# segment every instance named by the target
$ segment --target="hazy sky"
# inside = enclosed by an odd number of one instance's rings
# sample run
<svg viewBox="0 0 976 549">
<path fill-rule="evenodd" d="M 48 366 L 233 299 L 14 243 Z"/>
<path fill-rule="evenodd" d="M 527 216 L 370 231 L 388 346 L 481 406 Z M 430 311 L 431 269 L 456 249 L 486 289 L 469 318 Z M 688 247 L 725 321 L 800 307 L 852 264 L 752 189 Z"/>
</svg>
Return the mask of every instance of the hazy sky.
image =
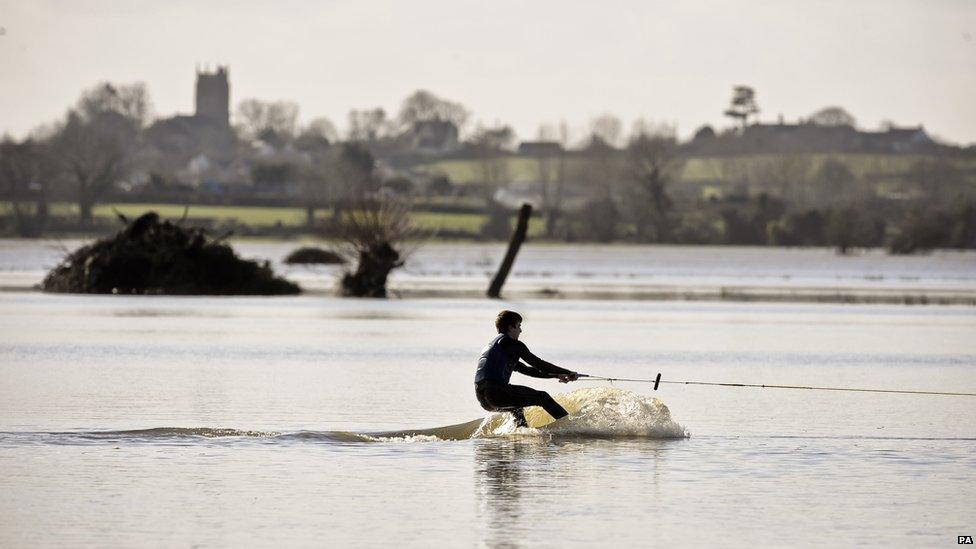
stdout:
<svg viewBox="0 0 976 549">
<path fill-rule="evenodd" d="M 304 121 L 324 115 L 344 129 L 349 109 L 381 106 L 394 116 L 403 98 L 421 87 L 469 107 L 473 123 L 511 123 L 521 139 L 534 139 L 539 123 L 564 120 L 578 129 L 605 111 L 622 117 L 628 126 L 637 117 L 676 124 L 683 137 L 705 123 L 728 126 L 722 115 L 736 83 L 755 87 L 763 120 L 774 121 L 780 113 L 790 121 L 828 105 L 842 105 L 867 129 L 886 119 L 905 125 L 923 124 L 931 134 L 959 143 L 976 143 L 976 0 L 932 0 L 590 1 L 292 1 L 168 1 L 0 0 L 0 130 L 21 136 L 34 127 L 62 116 L 84 89 L 100 81 L 147 83 L 156 116 L 193 112 L 194 69 L 198 63 L 229 65 L 232 105 L 246 98 L 296 101 Z"/>
</svg>

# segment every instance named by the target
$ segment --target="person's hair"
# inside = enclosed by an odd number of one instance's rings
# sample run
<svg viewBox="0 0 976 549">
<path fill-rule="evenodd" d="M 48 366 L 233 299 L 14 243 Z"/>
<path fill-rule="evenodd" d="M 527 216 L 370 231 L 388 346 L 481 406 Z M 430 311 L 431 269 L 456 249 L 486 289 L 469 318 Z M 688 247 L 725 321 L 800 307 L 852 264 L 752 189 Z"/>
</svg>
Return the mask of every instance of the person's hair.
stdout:
<svg viewBox="0 0 976 549">
<path fill-rule="evenodd" d="M 495 326 L 499 334 L 500 333 L 506 333 L 510 327 L 514 326 L 514 325 L 523 321 L 523 319 L 521 315 L 513 311 L 507 310 L 503 310 L 496 315 Z"/>
</svg>

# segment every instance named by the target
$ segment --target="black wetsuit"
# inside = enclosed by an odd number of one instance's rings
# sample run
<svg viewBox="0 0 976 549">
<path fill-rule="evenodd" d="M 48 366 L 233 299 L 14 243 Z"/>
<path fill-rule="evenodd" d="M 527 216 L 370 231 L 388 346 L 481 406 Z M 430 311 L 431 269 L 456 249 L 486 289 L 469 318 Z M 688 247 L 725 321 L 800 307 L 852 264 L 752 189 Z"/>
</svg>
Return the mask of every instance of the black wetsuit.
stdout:
<svg viewBox="0 0 976 549">
<path fill-rule="evenodd" d="M 521 427 L 526 425 L 522 408 L 529 406 L 541 406 L 556 420 L 569 414 L 548 393 L 523 386 L 513 385 L 508 383 L 514 370 L 531 377 L 550 378 L 571 374 L 572 372 L 554 365 L 537 357 L 530 352 L 525 344 L 503 333 L 497 335 L 484 349 L 479 360 L 475 381 L 476 395 L 481 406 L 488 411 L 508 411 L 514 414 L 518 423 Z"/>
</svg>

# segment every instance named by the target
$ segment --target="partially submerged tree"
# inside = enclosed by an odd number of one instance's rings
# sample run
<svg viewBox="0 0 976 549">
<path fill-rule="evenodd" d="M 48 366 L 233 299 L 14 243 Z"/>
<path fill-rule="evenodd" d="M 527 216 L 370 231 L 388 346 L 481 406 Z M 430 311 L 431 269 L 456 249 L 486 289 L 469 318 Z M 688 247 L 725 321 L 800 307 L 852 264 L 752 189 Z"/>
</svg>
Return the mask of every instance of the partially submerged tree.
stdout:
<svg viewBox="0 0 976 549">
<path fill-rule="evenodd" d="M 358 259 L 356 270 L 345 274 L 341 281 L 341 295 L 355 297 L 387 297 L 386 285 L 389 274 L 393 269 L 403 266 L 404 261 L 403 243 L 410 238 L 418 235 L 406 203 L 388 198 L 371 198 L 362 200 L 347 210 L 341 225 L 341 234 Z"/>
</svg>

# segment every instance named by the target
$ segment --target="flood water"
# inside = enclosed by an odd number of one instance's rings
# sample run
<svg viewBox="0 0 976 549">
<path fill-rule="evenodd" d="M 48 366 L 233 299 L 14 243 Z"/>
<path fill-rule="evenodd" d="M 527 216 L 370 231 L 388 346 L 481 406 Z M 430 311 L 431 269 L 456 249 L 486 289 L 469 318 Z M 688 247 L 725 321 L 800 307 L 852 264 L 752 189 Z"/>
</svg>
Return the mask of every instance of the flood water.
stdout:
<svg viewBox="0 0 976 549">
<path fill-rule="evenodd" d="M 600 295 L 635 295 L 651 293 L 660 297 L 676 297 L 702 292 L 712 297 L 721 296 L 721 288 L 776 296 L 784 292 L 810 295 L 849 296 L 884 293 L 900 304 L 899 296 L 956 296 L 956 303 L 976 304 L 976 251 L 935 251 L 928 255 L 892 256 L 881 250 L 857 250 L 843 257 L 830 248 L 783 248 L 769 247 L 553 244 L 530 243 L 521 250 L 505 287 L 509 293 L 519 295 L 541 291 L 573 297 Z M 411 249 L 404 267 L 391 272 L 390 285 L 393 295 L 421 291 L 432 295 L 481 297 L 505 253 L 505 243 L 427 243 Z M 80 246 L 85 241 L 0 239 L 0 288 L 27 289 L 41 281 L 47 271 L 57 265 L 66 252 Z M 282 260 L 302 243 L 282 241 L 240 240 L 233 246 L 244 258 L 269 261 L 275 271 L 300 284 L 305 290 L 332 292 L 342 266 L 287 265 Z M 316 243 L 330 248 L 336 244 Z"/>
<path fill-rule="evenodd" d="M 373 546 L 393 543 L 408 547 L 702 546 L 946 546 L 976 528 L 976 398 L 678 385 L 615 382 L 619 413 L 635 402 L 658 398 L 687 437 L 621 436 L 620 424 L 606 420 L 597 431 L 533 430 L 451 441 L 408 432 L 485 418 L 474 397 L 472 383 L 477 356 L 493 334 L 492 318 L 501 307 L 513 308 L 525 314 L 523 340 L 537 354 L 559 365 L 594 375 L 682 380 L 976 392 L 976 307 L 621 301 L 353 300 L 316 296 L 277 298 L 198 298 L 48 295 L 30 292 L 1 292 L 0 297 L 0 546 Z M 605 382 L 559 383 L 516 375 L 512 380 L 557 394 L 610 386 Z M 601 401 L 575 422 L 591 421 L 614 406 Z"/>
</svg>

